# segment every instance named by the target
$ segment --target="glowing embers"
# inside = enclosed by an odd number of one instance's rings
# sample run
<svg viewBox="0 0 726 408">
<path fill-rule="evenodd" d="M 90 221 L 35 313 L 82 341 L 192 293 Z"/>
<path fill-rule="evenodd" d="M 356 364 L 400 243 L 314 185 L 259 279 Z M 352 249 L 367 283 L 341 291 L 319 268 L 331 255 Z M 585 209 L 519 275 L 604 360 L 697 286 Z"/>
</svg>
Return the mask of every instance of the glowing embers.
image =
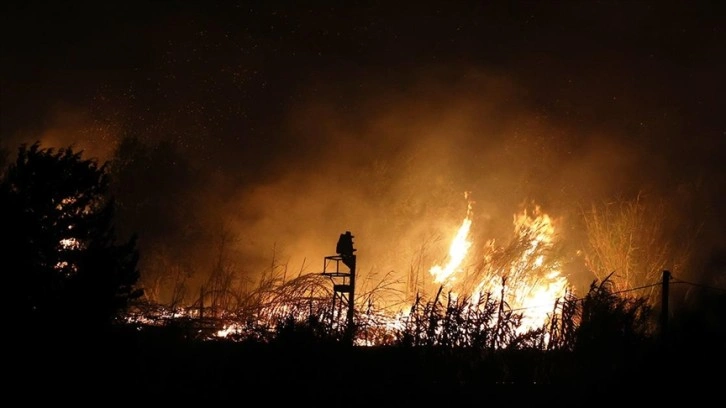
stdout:
<svg viewBox="0 0 726 408">
<path fill-rule="evenodd" d="M 60 245 L 63 250 L 76 250 L 81 249 L 82 246 L 80 242 L 75 238 L 65 238 L 60 240 Z"/>
<path fill-rule="evenodd" d="M 56 209 L 59 211 L 65 211 L 68 207 L 73 205 L 77 202 L 77 198 L 75 197 L 67 197 L 63 199 L 56 205 Z"/>
<path fill-rule="evenodd" d="M 60 260 L 54 265 L 54 269 L 62 272 L 68 275 L 77 272 L 77 266 L 68 260 L 67 254 L 70 252 L 82 250 L 84 246 L 77 238 L 64 238 L 58 241 L 58 251 Z M 69 230 L 72 229 L 69 225 Z"/>
</svg>

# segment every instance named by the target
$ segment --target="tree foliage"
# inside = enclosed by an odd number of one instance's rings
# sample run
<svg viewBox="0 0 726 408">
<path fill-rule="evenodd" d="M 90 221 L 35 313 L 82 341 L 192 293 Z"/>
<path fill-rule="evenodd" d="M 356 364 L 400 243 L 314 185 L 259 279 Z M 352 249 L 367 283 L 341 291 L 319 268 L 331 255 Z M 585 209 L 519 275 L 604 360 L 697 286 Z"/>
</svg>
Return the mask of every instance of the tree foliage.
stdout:
<svg viewBox="0 0 726 408">
<path fill-rule="evenodd" d="M 109 173 L 112 179 L 112 192 L 116 200 L 120 236 L 138 233 L 140 237 L 138 245 L 145 255 L 140 265 L 144 272 L 140 279 L 145 291 L 145 296 L 154 302 L 175 303 L 180 287 L 186 287 L 195 273 L 209 268 L 209 260 L 216 259 L 213 236 L 210 231 L 206 208 L 212 208 L 209 196 L 202 193 L 204 184 L 198 172 L 175 143 L 164 141 L 157 144 L 150 144 L 132 136 L 120 140 L 109 163 Z"/>
<path fill-rule="evenodd" d="M 0 189 L 3 244 L 2 256 L 5 273 L 11 285 L 13 315 L 19 318 L 23 329 L 76 330 L 95 328 L 111 323 L 133 298 L 140 296 L 141 291 L 135 287 L 139 276 L 137 268 L 138 256 L 135 235 L 126 242 L 117 243 L 114 230 L 114 200 L 109 194 L 109 179 L 105 164 L 100 164 L 94 159 L 86 159 L 71 147 L 57 149 L 41 147 L 39 143 L 21 146 L 15 161 L 10 164 L 0 180 Z"/>
</svg>

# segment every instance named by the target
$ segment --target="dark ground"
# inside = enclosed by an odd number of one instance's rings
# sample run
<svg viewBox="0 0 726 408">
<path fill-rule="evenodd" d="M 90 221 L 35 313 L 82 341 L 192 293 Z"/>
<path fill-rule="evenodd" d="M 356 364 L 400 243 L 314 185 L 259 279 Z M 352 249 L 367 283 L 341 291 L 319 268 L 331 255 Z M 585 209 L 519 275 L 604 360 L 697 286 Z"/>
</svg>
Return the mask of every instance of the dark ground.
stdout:
<svg viewBox="0 0 726 408">
<path fill-rule="evenodd" d="M 219 341 L 188 341 L 166 338 L 163 334 L 148 331 L 115 336 L 113 340 L 88 338 L 71 342 L 26 342 L 22 352 L 13 359 L 19 366 L 11 371 L 20 384 L 9 389 L 24 396 L 28 403 L 46 401 L 88 402 L 97 405 L 131 405 L 157 402 L 167 404 L 216 403 L 263 406 L 284 403 L 347 406 L 429 406 L 436 403 L 484 406 L 492 404 L 556 404 L 561 406 L 606 405 L 610 403 L 670 401 L 687 397 L 690 403 L 716 398 L 723 383 L 724 355 L 710 355 L 703 350 L 658 352 L 650 351 L 624 359 L 606 359 L 574 353 L 545 353 L 537 351 L 496 352 L 389 347 L 349 347 L 341 345 L 250 344 Z"/>
</svg>

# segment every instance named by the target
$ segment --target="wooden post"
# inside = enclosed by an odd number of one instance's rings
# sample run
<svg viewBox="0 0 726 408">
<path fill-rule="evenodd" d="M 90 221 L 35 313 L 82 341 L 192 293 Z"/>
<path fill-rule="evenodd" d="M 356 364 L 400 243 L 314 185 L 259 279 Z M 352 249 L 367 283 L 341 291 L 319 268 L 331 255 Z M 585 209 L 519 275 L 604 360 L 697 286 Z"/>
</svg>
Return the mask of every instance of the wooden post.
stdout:
<svg viewBox="0 0 726 408">
<path fill-rule="evenodd" d="M 660 323 L 661 337 L 664 343 L 667 337 L 668 325 L 668 316 L 669 312 L 668 308 L 669 302 L 669 281 L 671 278 L 671 273 L 664 269 L 662 277 L 662 291 L 661 310 Z"/>
<path fill-rule="evenodd" d="M 347 316 L 347 331 L 351 345 L 353 345 L 355 336 L 354 317 L 355 306 L 354 302 L 355 298 L 355 286 L 356 264 L 356 255 L 352 255 L 352 266 L 350 269 L 350 274 L 349 281 L 350 289 L 348 295 L 349 298 Z"/>
<path fill-rule="evenodd" d="M 199 303 L 200 301 L 199 310 L 199 320 L 201 321 L 203 320 L 204 306 L 204 288 L 202 285 L 200 288 L 200 292 Z"/>
</svg>

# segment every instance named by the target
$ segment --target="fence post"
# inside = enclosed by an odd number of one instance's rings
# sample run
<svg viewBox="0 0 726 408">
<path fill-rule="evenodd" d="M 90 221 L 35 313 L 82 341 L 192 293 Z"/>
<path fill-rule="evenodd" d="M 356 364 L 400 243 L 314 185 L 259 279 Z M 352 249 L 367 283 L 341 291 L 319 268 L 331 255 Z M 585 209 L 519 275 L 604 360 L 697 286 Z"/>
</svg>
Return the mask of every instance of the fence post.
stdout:
<svg viewBox="0 0 726 408">
<path fill-rule="evenodd" d="M 668 270 L 664 270 L 662 276 L 662 289 L 661 310 L 660 323 L 661 337 L 664 343 L 666 341 L 668 328 L 668 316 L 669 312 L 668 308 L 669 300 L 669 281 L 671 278 L 671 274 Z"/>
<path fill-rule="evenodd" d="M 203 284 L 200 288 L 200 292 L 199 303 L 200 303 L 199 308 L 199 318 L 200 322 L 203 320 L 204 316 L 204 287 Z"/>
</svg>

